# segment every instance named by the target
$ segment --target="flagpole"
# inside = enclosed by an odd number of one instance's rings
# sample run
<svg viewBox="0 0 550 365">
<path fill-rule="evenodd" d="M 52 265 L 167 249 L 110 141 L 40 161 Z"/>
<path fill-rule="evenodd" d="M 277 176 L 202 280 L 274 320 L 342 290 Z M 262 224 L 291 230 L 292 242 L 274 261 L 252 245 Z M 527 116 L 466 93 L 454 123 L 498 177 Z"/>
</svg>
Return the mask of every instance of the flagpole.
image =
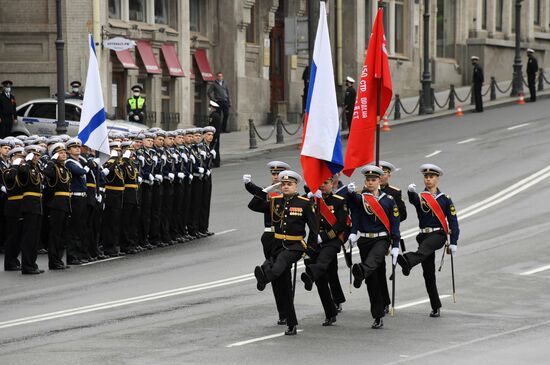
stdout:
<svg viewBox="0 0 550 365">
<path fill-rule="evenodd" d="M 381 118 L 380 114 L 381 106 L 381 100 L 380 96 L 381 92 L 381 80 L 379 77 L 377 80 L 377 114 L 376 135 L 376 153 L 375 157 L 376 161 L 376 166 L 379 166 L 380 158 L 380 122 Z"/>
</svg>

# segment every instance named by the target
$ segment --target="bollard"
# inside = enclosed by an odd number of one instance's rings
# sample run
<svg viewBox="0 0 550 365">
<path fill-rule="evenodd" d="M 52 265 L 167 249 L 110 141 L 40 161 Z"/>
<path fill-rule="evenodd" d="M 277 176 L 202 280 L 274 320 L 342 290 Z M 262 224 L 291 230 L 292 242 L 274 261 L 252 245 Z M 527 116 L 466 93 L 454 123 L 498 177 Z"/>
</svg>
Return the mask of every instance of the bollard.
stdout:
<svg viewBox="0 0 550 365">
<path fill-rule="evenodd" d="M 276 144 L 283 144 L 284 142 L 284 138 L 283 133 L 281 116 L 279 115 L 277 115 L 276 120 Z"/>
<path fill-rule="evenodd" d="M 421 115 L 425 114 L 423 102 L 423 93 L 421 89 L 419 92 L 419 115 Z"/>
<path fill-rule="evenodd" d="M 543 91 L 544 89 L 544 71 L 541 67 L 541 69 L 539 69 L 538 82 L 538 91 Z"/>
<path fill-rule="evenodd" d="M 395 98 L 394 120 L 398 120 L 401 119 L 401 106 L 400 95 L 396 93 Z"/>
<path fill-rule="evenodd" d="M 471 93 L 470 100 L 470 105 L 474 105 L 475 104 L 475 100 L 474 89 L 473 85 L 471 86 L 470 95 Z"/>
<path fill-rule="evenodd" d="M 490 90 L 490 99 L 491 101 L 496 100 L 496 81 L 494 77 L 491 77 Z"/>
<path fill-rule="evenodd" d="M 253 119 L 249 119 L 249 149 L 256 149 L 257 147 L 257 142 L 254 128 L 254 124 Z"/>
<path fill-rule="evenodd" d="M 448 109 L 450 110 L 454 110 L 455 108 L 455 88 L 453 84 L 450 85 L 449 100 L 449 105 Z"/>
</svg>

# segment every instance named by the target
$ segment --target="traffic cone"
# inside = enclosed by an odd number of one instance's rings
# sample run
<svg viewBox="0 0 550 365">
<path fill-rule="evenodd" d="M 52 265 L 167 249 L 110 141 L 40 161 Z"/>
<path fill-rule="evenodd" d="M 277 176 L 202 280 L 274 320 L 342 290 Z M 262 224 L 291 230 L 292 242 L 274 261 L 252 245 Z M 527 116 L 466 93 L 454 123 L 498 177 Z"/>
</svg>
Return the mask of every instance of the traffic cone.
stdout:
<svg viewBox="0 0 550 365">
<path fill-rule="evenodd" d="M 391 129 L 389 126 L 389 121 L 386 115 L 385 117 L 384 115 L 383 122 L 384 120 L 383 125 L 381 130 L 384 132 L 388 132 L 392 130 Z"/>
<path fill-rule="evenodd" d="M 521 105 L 525 104 L 524 93 L 522 90 L 519 94 L 519 98 L 517 104 Z"/>
<path fill-rule="evenodd" d="M 456 108 L 456 112 L 455 115 L 460 117 L 461 116 L 465 115 L 464 114 L 462 110 L 461 106 L 459 106 Z"/>
</svg>

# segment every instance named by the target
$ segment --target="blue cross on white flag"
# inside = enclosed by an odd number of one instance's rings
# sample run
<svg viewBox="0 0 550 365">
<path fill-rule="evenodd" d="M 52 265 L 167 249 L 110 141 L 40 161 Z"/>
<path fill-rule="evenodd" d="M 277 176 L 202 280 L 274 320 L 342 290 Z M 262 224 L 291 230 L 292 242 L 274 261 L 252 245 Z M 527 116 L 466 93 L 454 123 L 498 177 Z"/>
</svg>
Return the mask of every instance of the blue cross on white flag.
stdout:
<svg viewBox="0 0 550 365">
<path fill-rule="evenodd" d="M 91 33 L 89 36 L 89 63 L 86 81 L 86 91 L 84 95 L 82 111 L 79 127 L 78 137 L 82 142 L 82 144 L 97 151 L 102 164 L 109 159 L 110 153 L 105 109 L 100 78 L 99 67 L 96 55 L 94 43 Z"/>
</svg>

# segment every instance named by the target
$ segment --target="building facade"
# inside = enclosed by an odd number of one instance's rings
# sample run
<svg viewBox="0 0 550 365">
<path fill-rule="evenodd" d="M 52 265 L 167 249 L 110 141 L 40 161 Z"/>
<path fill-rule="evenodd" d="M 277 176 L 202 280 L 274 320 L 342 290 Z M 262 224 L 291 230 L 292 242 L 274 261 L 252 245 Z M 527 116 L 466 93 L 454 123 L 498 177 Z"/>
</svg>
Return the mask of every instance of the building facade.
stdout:
<svg viewBox="0 0 550 365">
<path fill-rule="evenodd" d="M 133 84 L 142 84 L 147 101 L 148 124 L 169 129 L 206 124 L 208 111 L 207 88 L 220 70 L 229 86 L 231 102 L 230 128 L 236 130 L 247 128 L 249 118 L 258 123 L 272 122 L 276 114 L 292 122 L 299 122 L 303 111 L 304 79 L 309 52 L 308 26 L 313 40 L 319 9 L 318 0 L 62 0 L 65 49 L 64 57 L 66 85 L 73 80 L 85 81 L 88 58 L 87 35 L 91 31 L 96 41 L 107 112 L 112 118 L 125 118 L 125 103 Z M 471 77 L 470 55 L 478 55 L 487 79 L 492 75 L 498 80 L 511 80 L 515 40 L 515 0 L 430 0 L 429 60 L 435 90 L 447 89 L 451 83 L 457 86 L 469 84 Z M 0 78 L 15 81 L 14 91 L 20 103 L 38 97 L 48 97 L 56 93 L 56 35 L 55 0 L 0 0 Z M 394 91 L 402 96 L 418 95 L 422 73 L 424 0 L 383 0 L 384 20 Z M 345 76 L 358 79 L 379 2 L 375 0 L 329 0 L 327 6 L 336 84 L 339 94 L 343 94 Z M 521 47 L 534 49 L 541 68 L 550 65 L 550 0 L 523 0 L 521 12 Z M 136 48 L 116 52 L 102 46 L 102 42 L 115 36 L 135 40 Z"/>
</svg>

